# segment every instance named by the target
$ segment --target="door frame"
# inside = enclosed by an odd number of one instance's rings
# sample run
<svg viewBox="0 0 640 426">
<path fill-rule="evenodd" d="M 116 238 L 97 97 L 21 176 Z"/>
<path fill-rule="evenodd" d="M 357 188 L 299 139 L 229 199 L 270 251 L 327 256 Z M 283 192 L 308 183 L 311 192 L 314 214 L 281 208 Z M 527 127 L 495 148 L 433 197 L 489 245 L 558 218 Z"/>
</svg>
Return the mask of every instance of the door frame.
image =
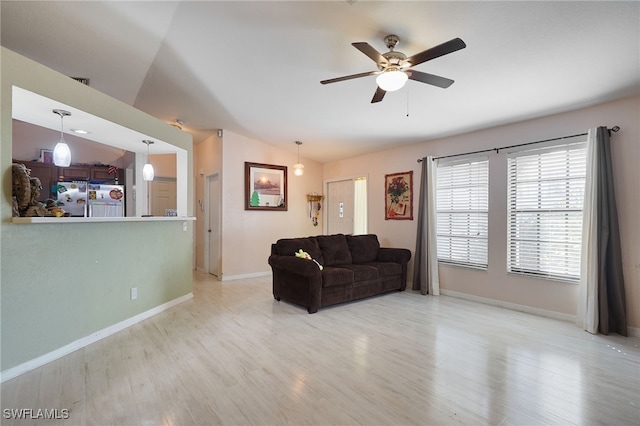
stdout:
<svg viewBox="0 0 640 426">
<path fill-rule="evenodd" d="M 209 189 L 212 179 L 217 176 L 217 180 L 220 187 L 219 193 L 222 194 L 221 189 L 221 174 L 218 170 L 205 176 L 204 199 L 204 236 L 203 240 L 204 252 L 204 269 L 207 274 L 209 274 L 210 268 L 210 253 L 209 234 L 208 229 L 210 229 L 210 214 L 211 202 L 209 193 Z M 217 225 L 219 230 L 218 249 L 219 258 L 218 261 L 218 280 L 221 280 L 222 272 L 221 273 L 222 246 L 221 242 L 222 240 L 221 213 L 222 211 L 220 202 L 217 207 L 218 211 L 218 223 Z"/>
<path fill-rule="evenodd" d="M 355 183 L 355 179 L 363 177 L 367 179 L 367 204 L 369 204 L 370 196 L 370 184 L 369 173 L 365 173 L 361 174 L 356 174 L 348 176 L 331 178 L 323 181 L 323 192 L 325 195 L 324 203 L 328 203 L 328 187 L 330 183 L 343 181 L 350 180 Z M 328 219 L 327 214 L 322 214 L 323 234 L 327 236 L 328 228 Z"/>
</svg>

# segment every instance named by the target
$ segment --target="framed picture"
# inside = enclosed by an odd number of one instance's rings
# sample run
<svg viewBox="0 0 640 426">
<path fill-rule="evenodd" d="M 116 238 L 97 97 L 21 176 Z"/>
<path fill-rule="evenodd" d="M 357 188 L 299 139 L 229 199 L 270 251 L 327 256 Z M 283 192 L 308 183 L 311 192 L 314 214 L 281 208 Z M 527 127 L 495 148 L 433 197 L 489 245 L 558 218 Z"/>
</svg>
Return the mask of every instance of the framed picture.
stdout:
<svg viewBox="0 0 640 426">
<path fill-rule="evenodd" d="M 245 162 L 245 210 L 287 211 L 287 167 L 267 164 Z"/>
<path fill-rule="evenodd" d="M 41 149 L 40 152 L 40 162 L 52 164 L 50 163 L 53 163 L 53 150 Z"/>
<path fill-rule="evenodd" d="M 404 172 L 385 175 L 385 220 L 413 220 L 413 171 Z"/>
</svg>

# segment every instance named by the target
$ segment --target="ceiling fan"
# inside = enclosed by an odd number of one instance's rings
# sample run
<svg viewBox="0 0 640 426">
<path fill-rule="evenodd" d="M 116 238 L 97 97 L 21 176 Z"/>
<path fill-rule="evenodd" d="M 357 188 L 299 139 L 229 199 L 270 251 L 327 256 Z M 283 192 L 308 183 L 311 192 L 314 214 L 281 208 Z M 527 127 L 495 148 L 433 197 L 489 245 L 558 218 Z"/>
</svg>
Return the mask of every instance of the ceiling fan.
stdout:
<svg viewBox="0 0 640 426">
<path fill-rule="evenodd" d="M 378 86 L 371 102 L 376 103 L 382 101 L 387 91 L 397 90 L 404 86 L 405 82 L 409 79 L 443 88 L 449 87 L 455 80 L 411 69 L 416 65 L 456 51 L 465 48 L 466 44 L 458 37 L 409 57 L 398 51 L 394 51 L 396 44 L 400 41 L 397 35 L 388 35 L 384 40 L 389 52 L 382 54 L 366 42 L 355 42 L 351 44 L 370 58 L 375 61 L 379 70 L 345 76 L 321 81 L 321 84 L 328 84 L 377 74 L 376 82 Z"/>
</svg>

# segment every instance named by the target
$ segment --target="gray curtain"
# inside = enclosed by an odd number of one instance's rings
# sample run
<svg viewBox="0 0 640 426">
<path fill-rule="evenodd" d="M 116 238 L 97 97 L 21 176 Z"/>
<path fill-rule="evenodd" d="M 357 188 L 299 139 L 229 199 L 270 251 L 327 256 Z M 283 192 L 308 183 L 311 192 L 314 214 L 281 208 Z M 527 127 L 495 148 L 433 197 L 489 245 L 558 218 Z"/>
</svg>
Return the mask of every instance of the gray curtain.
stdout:
<svg viewBox="0 0 640 426">
<path fill-rule="evenodd" d="M 627 337 L 626 304 L 618 219 L 613 182 L 613 174 L 611 156 L 609 130 L 605 127 L 598 127 L 596 137 L 598 165 L 597 181 L 598 189 L 597 207 L 598 241 L 598 286 L 599 332 L 603 334 L 616 333 Z"/>
<path fill-rule="evenodd" d="M 422 166 L 418 202 L 417 227 L 416 245 L 414 261 L 412 290 L 420 290 L 421 294 L 425 295 L 429 293 L 429 289 L 428 240 L 428 208 L 427 204 L 428 178 L 428 173 L 427 166 L 429 161 L 433 161 L 429 158 L 425 157 L 422 161 Z"/>
</svg>

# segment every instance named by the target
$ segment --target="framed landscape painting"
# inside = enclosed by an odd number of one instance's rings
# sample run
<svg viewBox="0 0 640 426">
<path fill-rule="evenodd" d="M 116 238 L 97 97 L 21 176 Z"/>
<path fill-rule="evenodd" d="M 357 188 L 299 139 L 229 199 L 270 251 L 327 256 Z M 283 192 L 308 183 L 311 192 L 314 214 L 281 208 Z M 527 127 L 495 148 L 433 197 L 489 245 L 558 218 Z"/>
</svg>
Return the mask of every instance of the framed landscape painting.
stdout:
<svg viewBox="0 0 640 426">
<path fill-rule="evenodd" d="M 413 220 L 413 171 L 404 172 L 385 175 L 385 220 Z"/>
<path fill-rule="evenodd" d="M 283 166 L 245 162 L 245 210 L 287 211 L 287 167 Z"/>
</svg>

